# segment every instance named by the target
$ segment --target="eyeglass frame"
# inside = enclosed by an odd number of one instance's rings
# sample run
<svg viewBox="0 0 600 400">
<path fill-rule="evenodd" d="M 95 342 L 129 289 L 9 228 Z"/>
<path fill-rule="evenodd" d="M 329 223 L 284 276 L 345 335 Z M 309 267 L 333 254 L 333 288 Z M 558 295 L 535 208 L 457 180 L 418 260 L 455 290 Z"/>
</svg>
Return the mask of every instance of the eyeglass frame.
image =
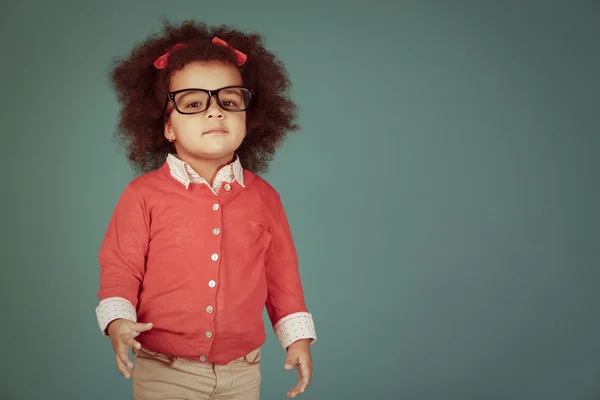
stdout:
<svg viewBox="0 0 600 400">
<path fill-rule="evenodd" d="M 228 86 L 214 90 L 210 90 L 197 88 L 190 88 L 182 89 L 168 93 L 166 97 L 163 112 L 165 114 L 169 102 L 173 103 L 174 109 L 179 113 L 183 115 L 191 115 L 201 113 L 207 110 L 210 106 L 211 98 L 215 97 L 217 104 L 222 110 L 230 112 L 243 112 L 248 110 L 252 101 L 255 92 L 254 90 L 244 86 L 232 85 L 234 86 Z M 187 91 L 194 91 L 192 90 L 200 91 L 204 92 L 208 94 L 208 99 L 206 103 L 206 108 L 200 111 L 192 112 L 183 112 L 179 110 L 175 101 L 175 96 L 180 93 Z M 248 105 L 242 110 L 230 110 L 223 107 L 219 99 L 218 95 L 220 91 L 227 89 L 231 89 L 234 88 L 238 88 L 247 90 L 250 94 Z"/>
</svg>

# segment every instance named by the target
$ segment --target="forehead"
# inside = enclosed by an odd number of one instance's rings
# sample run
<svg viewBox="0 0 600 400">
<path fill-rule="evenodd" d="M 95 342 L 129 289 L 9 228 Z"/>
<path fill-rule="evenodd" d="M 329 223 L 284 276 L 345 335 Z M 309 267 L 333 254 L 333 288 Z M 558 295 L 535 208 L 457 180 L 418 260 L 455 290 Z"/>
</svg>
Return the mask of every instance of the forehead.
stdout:
<svg viewBox="0 0 600 400">
<path fill-rule="evenodd" d="M 171 77 L 169 91 L 174 91 L 189 88 L 196 88 L 212 90 L 227 86 L 238 85 L 242 85 L 242 79 L 239 70 L 235 67 L 218 62 L 204 62 L 198 61 L 186 64 L 182 69 L 173 73 Z"/>
</svg>

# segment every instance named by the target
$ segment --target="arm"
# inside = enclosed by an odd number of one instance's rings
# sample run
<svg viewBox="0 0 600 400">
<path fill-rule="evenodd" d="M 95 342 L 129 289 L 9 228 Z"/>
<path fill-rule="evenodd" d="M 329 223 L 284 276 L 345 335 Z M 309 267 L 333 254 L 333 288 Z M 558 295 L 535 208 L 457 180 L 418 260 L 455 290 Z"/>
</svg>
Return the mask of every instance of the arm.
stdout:
<svg viewBox="0 0 600 400">
<path fill-rule="evenodd" d="M 100 302 L 96 310 L 99 326 L 103 334 L 107 335 L 106 328 L 111 322 L 121 318 L 136 321 L 136 308 L 138 300 L 138 292 L 143 278 L 149 239 L 149 226 L 144 203 L 131 183 L 125 189 L 116 206 L 107 230 L 99 253 L 100 275 L 100 289 L 98 295 Z"/>
<path fill-rule="evenodd" d="M 272 229 L 272 238 L 266 261 L 266 272 L 268 292 L 266 304 L 268 314 L 273 326 L 275 333 L 284 349 L 288 348 L 291 344 L 302 339 L 307 339 L 312 343 L 317 339 L 312 316 L 306 309 L 303 291 L 300 278 L 296 251 L 289 225 L 281 200 L 278 197 L 275 206 L 275 217 Z"/>
</svg>

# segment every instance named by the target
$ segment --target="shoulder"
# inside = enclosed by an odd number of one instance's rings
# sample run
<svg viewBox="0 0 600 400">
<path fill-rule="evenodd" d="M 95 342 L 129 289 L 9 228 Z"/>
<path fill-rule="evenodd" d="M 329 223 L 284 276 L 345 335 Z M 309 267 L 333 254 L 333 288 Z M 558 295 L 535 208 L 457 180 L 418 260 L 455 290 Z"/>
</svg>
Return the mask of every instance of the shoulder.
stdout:
<svg viewBox="0 0 600 400">
<path fill-rule="evenodd" d="M 249 171 L 245 170 L 244 173 L 244 178 L 247 188 L 257 191 L 263 199 L 267 202 L 280 202 L 280 196 L 276 189 L 265 179 Z"/>
<path fill-rule="evenodd" d="M 247 185 L 248 189 L 255 191 L 258 195 L 262 204 L 262 210 L 264 214 L 273 226 L 282 226 L 282 223 L 287 223 L 287 218 L 285 208 L 279 192 L 268 182 L 262 177 L 252 174 L 250 180 Z"/>
<path fill-rule="evenodd" d="M 152 186 L 160 181 L 163 181 L 165 176 L 164 173 L 164 169 L 165 168 L 161 167 L 157 169 L 149 172 L 147 172 L 131 180 L 130 185 L 140 189 L 146 187 Z"/>
<path fill-rule="evenodd" d="M 164 173 L 161 168 L 145 173 L 132 179 L 126 186 L 122 195 L 132 198 L 136 198 L 141 201 L 149 197 L 154 193 L 156 193 L 157 189 L 164 185 Z"/>
</svg>

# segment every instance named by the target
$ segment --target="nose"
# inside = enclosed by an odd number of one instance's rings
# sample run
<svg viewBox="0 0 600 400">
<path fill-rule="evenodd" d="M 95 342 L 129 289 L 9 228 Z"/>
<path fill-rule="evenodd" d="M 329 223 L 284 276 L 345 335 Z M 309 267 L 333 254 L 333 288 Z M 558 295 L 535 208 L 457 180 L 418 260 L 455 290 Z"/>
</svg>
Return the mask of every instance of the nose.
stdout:
<svg viewBox="0 0 600 400">
<path fill-rule="evenodd" d="M 223 111 L 219 106 L 215 97 L 214 97 L 210 99 L 208 110 L 207 108 L 206 113 L 207 118 L 212 118 L 223 119 L 224 117 Z"/>
</svg>

